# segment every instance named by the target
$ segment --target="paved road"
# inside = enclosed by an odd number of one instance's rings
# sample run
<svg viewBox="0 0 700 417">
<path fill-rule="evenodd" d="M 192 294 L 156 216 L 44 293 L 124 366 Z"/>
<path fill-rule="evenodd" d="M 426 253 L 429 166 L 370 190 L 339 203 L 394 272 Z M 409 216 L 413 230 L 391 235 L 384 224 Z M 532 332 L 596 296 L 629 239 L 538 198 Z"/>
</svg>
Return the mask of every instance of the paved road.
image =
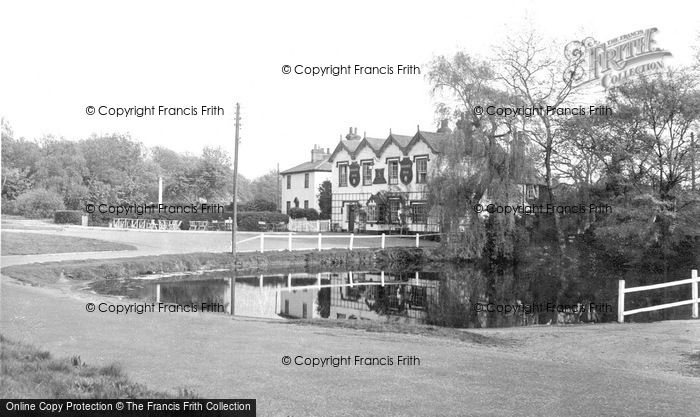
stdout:
<svg viewBox="0 0 700 417">
<path fill-rule="evenodd" d="M 115 299 L 76 293 L 68 288 L 50 289 L 25 286 L 3 277 L 0 289 L 2 332 L 11 338 L 35 344 L 61 356 L 78 354 L 91 365 L 119 361 L 134 379 L 156 389 L 174 390 L 184 387 L 192 388 L 205 397 L 240 398 L 257 398 L 260 415 L 508 415 L 698 415 L 700 380 L 668 372 L 631 368 L 625 363 L 617 367 L 588 360 L 580 362 L 539 359 L 517 347 L 487 347 L 411 335 L 375 334 L 352 330 L 319 328 L 201 313 L 159 313 L 119 316 L 106 313 L 86 313 L 85 302 L 120 302 Z M 377 357 L 413 355 L 421 359 L 421 366 L 350 366 L 323 368 L 282 365 L 284 355 L 311 357 L 354 355 Z M 585 340 L 595 341 L 599 332 L 626 328 L 616 325 L 578 326 Z M 685 337 L 690 330 L 697 337 L 697 322 L 681 322 L 678 333 Z M 532 330 L 556 335 L 559 328 Z"/>
<path fill-rule="evenodd" d="M 7 266 L 25 263 L 82 259 L 102 259 L 169 254 L 175 254 L 201 252 L 227 252 L 231 250 L 231 234 L 226 232 L 178 231 L 173 232 L 159 231 L 122 230 L 103 228 L 67 227 L 60 229 L 34 230 L 3 229 L 1 233 L 28 233 L 38 235 L 47 235 L 70 236 L 97 239 L 134 245 L 138 250 L 130 251 L 110 251 L 31 255 L 2 256 L 2 266 Z M 260 233 L 252 232 L 239 232 L 237 236 L 237 250 L 243 252 L 260 250 Z M 265 251 L 275 251 L 288 249 L 289 233 L 266 233 L 264 240 Z M 318 235 L 295 233 L 292 237 L 292 250 L 318 249 Z M 348 234 L 330 233 L 322 237 L 322 248 L 349 248 L 350 237 Z M 381 247 L 381 237 L 375 235 L 354 236 L 353 248 Z M 415 247 L 415 239 L 411 237 L 387 236 L 385 242 L 386 247 L 408 246 Z M 435 243 L 421 240 L 420 245 L 424 247 Z"/>
</svg>

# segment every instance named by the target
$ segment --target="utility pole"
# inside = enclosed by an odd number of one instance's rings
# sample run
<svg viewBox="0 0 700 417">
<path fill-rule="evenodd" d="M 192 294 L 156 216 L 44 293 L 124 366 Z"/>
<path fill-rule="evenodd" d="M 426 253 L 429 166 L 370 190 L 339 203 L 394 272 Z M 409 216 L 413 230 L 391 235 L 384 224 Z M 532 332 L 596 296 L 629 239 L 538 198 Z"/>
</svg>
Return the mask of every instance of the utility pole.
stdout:
<svg viewBox="0 0 700 417">
<path fill-rule="evenodd" d="M 237 190 L 238 168 L 238 152 L 240 137 L 239 139 L 240 117 L 240 104 L 236 102 L 235 125 L 235 133 L 234 156 L 233 185 L 233 208 L 232 231 L 232 253 L 234 260 L 234 266 L 235 264 L 237 254 L 236 245 L 237 217 Z"/>
<path fill-rule="evenodd" d="M 696 149 L 695 136 L 693 132 L 690 133 L 691 137 L 691 191 L 695 191 L 696 183 Z"/>
</svg>

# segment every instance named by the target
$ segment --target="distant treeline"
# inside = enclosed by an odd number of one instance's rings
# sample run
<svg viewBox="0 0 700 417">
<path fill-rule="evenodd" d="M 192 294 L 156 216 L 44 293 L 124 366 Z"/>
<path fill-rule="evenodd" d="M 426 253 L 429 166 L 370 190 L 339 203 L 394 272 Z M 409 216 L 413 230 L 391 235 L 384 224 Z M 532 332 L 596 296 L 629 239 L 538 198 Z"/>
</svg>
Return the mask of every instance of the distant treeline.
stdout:
<svg viewBox="0 0 700 417">
<path fill-rule="evenodd" d="M 163 176 L 163 200 L 167 203 L 195 204 L 202 201 L 220 204 L 230 204 L 232 197 L 232 182 L 231 159 L 227 151 L 220 148 L 205 147 L 200 155 L 182 154 L 163 147 L 148 148 L 127 135 L 94 136 L 80 140 L 70 140 L 48 136 L 34 140 L 15 138 L 9 123 L 3 119 L 2 129 L 2 213 L 18 214 L 28 217 L 52 217 L 55 209 L 84 210 L 86 204 L 107 204 L 111 205 L 148 204 L 158 201 L 158 179 Z M 278 188 L 276 172 L 272 171 L 251 181 L 239 175 L 238 193 L 240 201 L 251 209 L 265 211 L 277 211 Z"/>
</svg>

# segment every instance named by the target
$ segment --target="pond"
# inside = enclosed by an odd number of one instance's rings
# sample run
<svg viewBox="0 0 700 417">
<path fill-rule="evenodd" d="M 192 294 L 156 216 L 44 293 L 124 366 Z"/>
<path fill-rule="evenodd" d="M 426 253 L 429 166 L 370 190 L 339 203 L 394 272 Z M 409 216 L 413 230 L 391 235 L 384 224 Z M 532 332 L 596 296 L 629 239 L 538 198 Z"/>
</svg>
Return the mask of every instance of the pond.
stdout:
<svg viewBox="0 0 700 417">
<path fill-rule="evenodd" d="M 471 265 L 453 265 L 449 264 L 415 271 L 325 271 L 321 272 L 287 271 L 282 273 L 240 274 L 236 276 L 229 270 L 155 278 L 147 276 L 112 282 L 108 288 L 97 284 L 92 288 L 99 292 L 124 295 L 146 301 L 182 305 L 199 305 L 199 310 L 239 316 L 273 319 L 388 320 L 462 328 L 477 328 L 615 321 L 617 312 L 617 279 L 626 279 L 628 287 L 663 282 L 662 277 L 631 271 L 620 273 L 594 271 L 577 279 L 543 268 L 525 268 L 488 272 Z M 627 295 L 626 309 L 690 299 L 690 285 Z M 644 321 L 690 317 L 690 305 L 676 308 L 630 316 L 627 321 Z M 669 277 L 666 281 L 687 278 L 679 273 Z"/>
</svg>

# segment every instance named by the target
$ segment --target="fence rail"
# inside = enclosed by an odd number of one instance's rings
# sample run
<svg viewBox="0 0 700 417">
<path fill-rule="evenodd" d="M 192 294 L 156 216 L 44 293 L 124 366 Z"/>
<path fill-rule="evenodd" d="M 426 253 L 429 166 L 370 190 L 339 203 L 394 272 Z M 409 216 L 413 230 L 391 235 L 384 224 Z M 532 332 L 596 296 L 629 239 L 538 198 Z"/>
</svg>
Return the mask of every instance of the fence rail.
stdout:
<svg viewBox="0 0 700 417">
<path fill-rule="evenodd" d="M 681 280 L 657 284 L 627 288 L 625 286 L 625 280 L 619 280 L 618 303 L 618 323 L 624 323 L 624 317 L 630 315 L 645 312 L 653 311 L 692 304 L 692 318 L 698 318 L 698 303 L 700 303 L 700 299 L 698 296 L 698 283 L 700 280 L 697 270 L 692 270 L 690 279 Z M 625 311 L 624 307 L 625 301 L 625 294 L 682 285 L 691 284 L 691 299 L 687 300 L 646 307 Z"/>
<path fill-rule="evenodd" d="M 320 250 L 329 249 L 346 248 L 350 250 L 363 248 L 376 247 L 383 249 L 387 246 L 387 234 L 375 235 L 364 235 L 360 236 L 353 234 L 345 235 L 325 234 L 319 233 L 316 235 L 298 235 L 291 233 L 261 233 L 256 237 L 246 239 L 246 241 L 257 239 L 260 241 L 259 252 L 263 253 L 267 250 L 279 250 L 310 249 Z M 431 234 L 399 235 L 390 235 L 391 238 L 398 239 L 408 239 L 412 240 L 411 246 L 420 247 L 420 239 L 426 237 L 440 235 L 437 233 Z M 269 244 L 275 240 L 287 240 L 284 246 Z M 373 246 L 367 246 L 363 245 L 364 241 Z M 307 243 L 305 246 L 301 242 Z"/>
<path fill-rule="evenodd" d="M 290 232 L 315 232 L 319 233 L 324 232 L 330 232 L 331 224 L 330 220 L 306 220 L 305 218 L 301 219 L 290 219 L 287 227 Z"/>
</svg>

